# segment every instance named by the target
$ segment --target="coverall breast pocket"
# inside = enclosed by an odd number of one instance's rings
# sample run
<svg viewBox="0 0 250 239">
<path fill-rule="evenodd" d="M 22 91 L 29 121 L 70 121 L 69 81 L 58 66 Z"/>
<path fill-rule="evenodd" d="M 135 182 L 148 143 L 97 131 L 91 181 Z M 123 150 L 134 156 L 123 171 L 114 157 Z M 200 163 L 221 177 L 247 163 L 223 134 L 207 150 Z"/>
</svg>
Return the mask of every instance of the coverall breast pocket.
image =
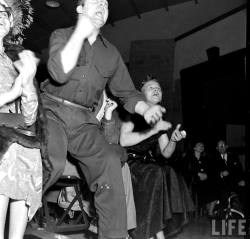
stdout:
<svg viewBox="0 0 250 239">
<path fill-rule="evenodd" d="M 95 64 L 95 68 L 98 74 L 103 78 L 110 78 L 112 75 L 113 73 L 114 72 L 107 67 L 108 66 L 102 65 Z"/>
</svg>

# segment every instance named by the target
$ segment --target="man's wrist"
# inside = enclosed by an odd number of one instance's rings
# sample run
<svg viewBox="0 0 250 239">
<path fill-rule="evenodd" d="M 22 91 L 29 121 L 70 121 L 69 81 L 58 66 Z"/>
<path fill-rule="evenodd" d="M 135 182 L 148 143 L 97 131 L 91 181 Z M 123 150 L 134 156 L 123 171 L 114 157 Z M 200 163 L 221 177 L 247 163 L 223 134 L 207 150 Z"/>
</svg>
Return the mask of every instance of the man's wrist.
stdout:
<svg viewBox="0 0 250 239">
<path fill-rule="evenodd" d="M 88 31 L 86 33 L 86 21 L 81 21 L 83 20 L 78 19 L 75 30 L 75 32 L 77 35 L 78 38 L 79 36 L 79 40 L 84 40 L 88 38 L 90 34 Z M 86 17 L 88 18 L 90 18 L 85 15 L 85 19 Z M 98 31 L 99 34 L 99 30 L 97 29 L 95 30 Z M 94 32 L 94 29 L 93 30 Z"/>
<path fill-rule="evenodd" d="M 106 119 L 106 118 L 105 116 L 102 120 L 102 124 L 103 123 L 107 125 L 115 124 L 115 119 L 111 118 L 110 120 Z"/>
</svg>

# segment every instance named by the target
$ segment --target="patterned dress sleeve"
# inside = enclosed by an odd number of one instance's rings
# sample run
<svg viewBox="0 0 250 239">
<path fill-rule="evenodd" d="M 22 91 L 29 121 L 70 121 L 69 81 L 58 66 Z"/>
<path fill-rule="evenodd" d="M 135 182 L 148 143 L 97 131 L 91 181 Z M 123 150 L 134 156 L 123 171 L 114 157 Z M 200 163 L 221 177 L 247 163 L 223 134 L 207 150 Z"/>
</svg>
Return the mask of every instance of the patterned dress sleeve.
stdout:
<svg viewBox="0 0 250 239">
<path fill-rule="evenodd" d="M 27 126 L 29 126 L 33 124 L 36 120 L 38 108 L 38 98 L 35 86 L 33 84 L 31 85 L 27 85 L 27 86 L 23 88 L 23 94 L 21 97 L 21 111 L 24 117 L 24 120 Z"/>
</svg>

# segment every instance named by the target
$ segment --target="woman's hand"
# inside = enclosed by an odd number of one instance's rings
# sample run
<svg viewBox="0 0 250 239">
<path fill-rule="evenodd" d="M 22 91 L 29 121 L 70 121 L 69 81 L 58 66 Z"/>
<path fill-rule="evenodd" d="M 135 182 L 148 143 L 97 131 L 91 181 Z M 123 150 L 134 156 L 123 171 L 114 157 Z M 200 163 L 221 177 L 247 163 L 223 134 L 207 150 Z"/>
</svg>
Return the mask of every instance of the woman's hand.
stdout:
<svg viewBox="0 0 250 239">
<path fill-rule="evenodd" d="M 153 129 L 155 129 L 156 133 L 160 132 L 161 131 L 166 131 L 172 127 L 172 124 L 171 123 L 166 121 L 161 120 L 159 121 L 154 125 Z"/>
<path fill-rule="evenodd" d="M 184 130 L 180 131 L 181 124 L 178 124 L 173 132 L 171 136 L 170 141 L 175 142 L 177 142 L 181 140 L 186 137 L 186 132 Z"/>
<path fill-rule="evenodd" d="M 201 181 L 203 181 L 207 179 L 207 174 L 205 173 L 198 172 L 198 177 L 199 177 Z"/>
<path fill-rule="evenodd" d="M 113 111 L 117 108 L 118 104 L 117 106 L 117 103 L 109 98 L 106 99 L 105 114 L 105 119 L 107 120 L 111 120 Z"/>
<path fill-rule="evenodd" d="M 19 53 L 19 60 L 15 62 L 14 61 L 14 65 L 19 72 L 20 76 L 22 76 L 22 86 L 28 85 L 32 83 L 33 85 L 33 79 L 36 73 L 38 62 L 39 64 L 39 60 L 32 51 L 27 50 L 23 50 L 23 51 Z"/>
<path fill-rule="evenodd" d="M 226 177 L 229 175 L 229 172 L 226 170 L 223 171 L 222 170 L 220 174 L 221 178 Z"/>
<path fill-rule="evenodd" d="M 244 180 L 240 180 L 242 181 L 238 182 L 238 184 L 240 187 L 244 187 L 245 185 L 245 181 Z"/>
</svg>

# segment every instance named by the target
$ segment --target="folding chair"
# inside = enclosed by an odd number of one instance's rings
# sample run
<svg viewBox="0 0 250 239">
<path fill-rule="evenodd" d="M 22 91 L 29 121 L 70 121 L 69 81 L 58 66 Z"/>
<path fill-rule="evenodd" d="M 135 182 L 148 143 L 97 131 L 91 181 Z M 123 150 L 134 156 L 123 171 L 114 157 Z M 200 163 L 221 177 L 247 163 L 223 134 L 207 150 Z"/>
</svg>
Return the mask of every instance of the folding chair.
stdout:
<svg viewBox="0 0 250 239">
<path fill-rule="evenodd" d="M 59 233 L 69 233 L 82 231 L 88 229 L 89 225 L 88 215 L 84 209 L 83 200 L 84 190 L 89 191 L 88 186 L 86 182 L 83 178 L 79 176 L 76 166 L 71 163 L 67 160 L 65 170 L 62 177 L 52 186 L 44 196 L 42 201 L 43 201 L 44 226 L 47 231 Z M 75 195 L 67 206 L 68 207 L 61 208 L 58 204 L 58 198 L 62 189 L 64 189 L 67 187 L 73 187 L 75 191 Z M 75 220 L 71 220 L 70 213 L 75 212 L 73 208 L 76 202 L 79 206 L 79 211 L 74 219 Z M 60 215 L 58 215 L 57 211 L 61 211 Z"/>
</svg>

